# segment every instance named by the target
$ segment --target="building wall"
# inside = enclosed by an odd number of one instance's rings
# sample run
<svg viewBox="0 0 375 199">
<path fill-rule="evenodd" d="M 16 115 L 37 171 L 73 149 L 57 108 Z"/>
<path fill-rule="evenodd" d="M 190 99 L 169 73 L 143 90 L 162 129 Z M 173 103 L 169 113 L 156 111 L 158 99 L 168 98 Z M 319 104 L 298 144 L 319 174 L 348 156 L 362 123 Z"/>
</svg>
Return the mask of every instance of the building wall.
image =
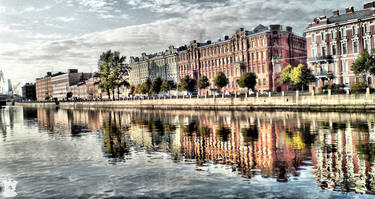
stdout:
<svg viewBox="0 0 375 199">
<path fill-rule="evenodd" d="M 53 98 L 57 98 L 59 100 L 65 99 L 67 95 L 68 92 L 72 92 L 71 86 L 80 82 L 82 82 L 92 77 L 92 73 L 70 73 L 70 72 L 66 74 L 63 74 L 52 77 L 51 82 L 52 82 L 53 90 Z"/>
<path fill-rule="evenodd" d="M 38 101 L 43 101 L 47 99 L 52 99 L 53 87 L 52 88 L 51 76 L 47 76 L 37 79 L 36 80 L 36 85 L 35 83 L 36 89 L 36 97 Z"/>
<path fill-rule="evenodd" d="M 36 88 L 35 84 L 30 84 L 29 83 L 25 84 L 22 88 L 22 98 L 26 100 L 36 100 Z"/>
<path fill-rule="evenodd" d="M 311 22 L 306 30 L 307 45 L 308 51 L 308 67 L 313 70 L 316 76 L 320 78 L 326 77 L 328 73 L 332 73 L 335 77 L 333 83 L 350 85 L 355 83 L 355 76 L 351 69 L 353 62 L 359 57 L 361 52 L 366 49 L 370 52 L 375 46 L 375 29 L 374 25 L 375 19 L 375 11 L 373 6 L 370 7 L 363 10 L 355 11 L 354 8 L 348 8 L 345 13 L 339 13 L 339 11 L 334 11 L 333 16 L 327 18 L 326 16 L 316 18 L 313 22 Z M 320 87 L 324 84 L 322 80 L 319 80 L 311 86 L 312 89 Z M 368 75 L 366 79 L 370 79 L 370 84 L 374 87 L 373 76 Z"/>
<path fill-rule="evenodd" d="M 177 58 L 177 50 L 171 45 L 168 50 L 154 54 L 146 55 L 148 54 L 143 53 L 141 57 L 130 57 L 130 66 L 132 69 L 129 75 L 129 83 L 132 85 L 137 85 L 145 82 L 149 78 L 152 82 L 155 78 L 159 77 L 165 80 L 171 80 L 177 83 L 178 81 Z"/>
<path fill-rule="evenodd" d="M 238 29 L 231 37 L 227 36 L 214 43 L 210 41 L 203 43 L 199 43 L 195 41 L 190 42 L 186 50 L 179 52 L 179 60 L 178 64 L 179 78 L 182 78 L 188 75 L 197 80 L 202 76 L 207 76 L 211 84 L 210 88 L 205 90 L 198 90 L 201 94 L 209 91 L 215 89 L 213 82 L 218 73 L 222 72 L 227 76 L 229 83 L 227 87 L 223 88 L 222 92 L 238 92 L 241 88 L 236 84 L 243 72 L 255 72 L 258 76 L 256 90 L 270 90 L 277 91 L 286 90 L 286 88 L 278 85 L 278 78 L 284 68 L 288 65 L 296 66 L 299 64 L 306 64 L 306 42 L 304 38 L 294 34 L 291 27 L 286 27 L 284 30 L 281 25 L 272 25 L 268 27 L 260 25 L 251 31 L 247 31 L 242 28 Z"/>
</svg>

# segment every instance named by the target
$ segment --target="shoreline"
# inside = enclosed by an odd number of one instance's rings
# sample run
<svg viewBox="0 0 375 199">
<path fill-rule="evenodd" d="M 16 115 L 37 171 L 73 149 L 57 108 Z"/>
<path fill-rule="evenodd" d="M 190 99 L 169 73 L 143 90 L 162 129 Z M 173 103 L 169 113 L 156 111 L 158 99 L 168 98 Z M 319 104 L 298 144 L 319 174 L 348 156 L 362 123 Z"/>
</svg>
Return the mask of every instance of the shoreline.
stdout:
<svg viewBox="0 0 375 199">
<path fill-rule="evenodd" d="M 86 108 L 119 108 L 126 109 L 131 108 L 157 110 L 214 110 L 247 111 L 257 111 L 261 110 L 268 111 L 274 111 L 278 110 L 287 111 L 294 111 L 298 112 L 302 111 L 321 112 L 375 112 L 375 95 L 367 94 L 361 94 L 357 95 L 327 95 L 305 96 L 283 96 L 261 97 L 213 98 L 207 98 L 163 99 L 128 100 L 104 101 L 61 102 L 58 106 L 53 102 L 16 102 L 15 105 L 27 107 L 35 107 L 56 108 L 54 107 L 79 109 Z"/>
</svg>

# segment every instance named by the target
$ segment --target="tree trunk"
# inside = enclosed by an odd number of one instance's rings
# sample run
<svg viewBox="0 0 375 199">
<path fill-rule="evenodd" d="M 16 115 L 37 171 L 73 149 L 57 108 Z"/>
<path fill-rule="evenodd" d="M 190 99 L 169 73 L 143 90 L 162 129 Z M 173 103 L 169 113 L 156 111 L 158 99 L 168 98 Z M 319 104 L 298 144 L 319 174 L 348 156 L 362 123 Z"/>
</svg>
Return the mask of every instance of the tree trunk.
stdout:
<svg viewBox="0 0 375 199">
<path fill-rule="evenodd" d="M 120 99 L 120 96 L 119 98 L 120 94 L 119 87 L 117 87 L 117 91 L 118 99 Z"/>
<path fill-rule="evenodd" d="M 105 89 L 107 90 L 108 99 L 111 99 L 110 90 L 109 89 Z"/>
<path fill-rule="evenodd" d="M 114 101 L 115 99 L 115 89 L 112 89 L 112 97 Z"/>
</svg>

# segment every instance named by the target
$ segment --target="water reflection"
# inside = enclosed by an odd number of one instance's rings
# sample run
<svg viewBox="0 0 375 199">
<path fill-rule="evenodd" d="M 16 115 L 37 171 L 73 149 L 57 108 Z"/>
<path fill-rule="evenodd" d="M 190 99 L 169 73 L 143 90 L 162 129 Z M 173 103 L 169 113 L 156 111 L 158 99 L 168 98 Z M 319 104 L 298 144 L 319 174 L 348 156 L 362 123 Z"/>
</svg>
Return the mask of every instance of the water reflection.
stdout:
<svg viewBox="0 0 375 199">
<path fill-rule="evenodd" d="M 122 160 L 132 157 L 133 152 L 143 150 L 149 153 L 158 152 L 164 152 L 170 154 L 171 159 L 177 162 L 193 159 L 197 167 L 204 167 L 210 164 L 217 164 L 226 165 L 243 177 L 249 179 L 259 176 L 266 178 L 272 178 L 279 182 L 288 182 L 294 179 L 298 179 L 305 168 L 311 168 L 316 182 L 323 189 L 345 192 L 368 193 L 374 194 L 375 188 L 375 115 L 363 114 L 318 113 L 262 112 L 210 112 L 123 110 L 70 110 L 36 109 L 39 128 L 51 132 L 58 132 L 80 137 L 81 133 L 101 131 L 103 137 L 103 149 L 107 157 L 111 159 Z M 35 112 L 25 111 L 24 118 L 35 117 Z"/>
</svg>

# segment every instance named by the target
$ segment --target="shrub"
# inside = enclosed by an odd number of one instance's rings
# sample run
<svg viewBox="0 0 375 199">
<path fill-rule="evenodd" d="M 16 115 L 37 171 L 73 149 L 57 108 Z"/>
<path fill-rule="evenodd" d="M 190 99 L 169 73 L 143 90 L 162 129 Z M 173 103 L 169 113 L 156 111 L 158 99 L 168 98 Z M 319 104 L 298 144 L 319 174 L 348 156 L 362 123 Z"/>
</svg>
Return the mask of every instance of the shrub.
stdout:
<svg viewBox="0 0 375 199">
<path fill-rule="evenodd" d="M 350 91 L 355 94 L 364 93 L 366 92 L 367 85 L 365 83 L 361 82 L 358 82 L 353 85 L 351 85 L 351 87 Z"/>
</svg>

